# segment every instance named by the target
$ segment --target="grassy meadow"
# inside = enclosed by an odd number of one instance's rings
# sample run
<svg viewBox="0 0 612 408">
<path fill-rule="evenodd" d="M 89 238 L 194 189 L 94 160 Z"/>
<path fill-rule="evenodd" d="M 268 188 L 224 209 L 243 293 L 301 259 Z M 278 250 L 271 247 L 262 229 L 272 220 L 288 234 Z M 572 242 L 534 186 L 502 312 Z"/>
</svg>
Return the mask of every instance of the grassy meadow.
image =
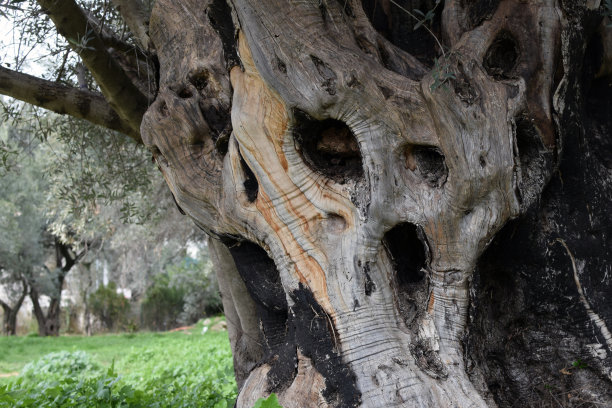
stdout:
<svg viewBox="0 0 612 408">
<path fill-rule="evenodd" d="M 233 376 L 232 359 L 226 331 L 218 332 L 210 329 L 218 318 L 210 322 L 205 333 L 201 322 L 193 328 L 176 332 L 115 334 L 91 336 L 64 336 L 53 338 L 27 337 L 0 337 L 0 407 L 208 407 L 217 408 L 232 407 L 236 396 L 236 384 Z"/>
</svg>

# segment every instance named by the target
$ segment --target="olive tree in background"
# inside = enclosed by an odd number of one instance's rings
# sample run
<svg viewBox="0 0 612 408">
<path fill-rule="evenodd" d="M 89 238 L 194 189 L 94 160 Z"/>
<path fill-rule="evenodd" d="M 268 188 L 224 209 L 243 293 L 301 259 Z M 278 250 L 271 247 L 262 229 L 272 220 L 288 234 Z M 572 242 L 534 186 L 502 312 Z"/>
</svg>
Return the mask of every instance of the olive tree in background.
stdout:
<svg viewBox="0 0 612 408">
<path fill-rule="evenodd" d="M 322 406 L 458 406 L 462 407 L 603 404 L 612 397 L 612 307 L 608 300 L 612 287 L 611 211 L 612 43 L 609 2 L 554 0 L 429 1 L 425 0 L 320 0 L 304 1 L 254 0 L 157 0 L 150 13 L 141 1 L 112 1 L 131 33 L 116 29 L 101 3 L 65 0 L 37 0 L 39 8 L 30 8 L 43 28 L 48 16 L 72 51 L 66 54 L 86 67 L 97 85 L 77 88 L 67 80 L 45 80 L 0 67 L 0 92 L 56 112 L 69 114 L 124 133 L 148 146 L 180 208 L 211 236 L 240 390 L 237 406 L 250 407 L 258 397 L 275 391 L 285 407 Z"/>
</svg>

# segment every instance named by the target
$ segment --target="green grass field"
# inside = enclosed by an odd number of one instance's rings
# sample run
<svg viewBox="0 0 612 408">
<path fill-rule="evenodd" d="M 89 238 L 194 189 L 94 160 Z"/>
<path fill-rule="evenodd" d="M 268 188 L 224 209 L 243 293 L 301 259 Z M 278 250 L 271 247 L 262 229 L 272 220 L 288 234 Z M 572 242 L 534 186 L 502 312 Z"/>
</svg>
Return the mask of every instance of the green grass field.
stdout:
<svg viewBox="0 0 612 408">
<path fill-rule="evenodd" d="M 216 332 L 209 330 L 202 335 L 202 323 L 187 331 L 170 333 L 142 333 L 92 336 L 64 336 L 55 338 L 21 337 L 0 337 L 0 374 L 14 374 L 0 379 L 0 407 L 210 407 L 219 408 L 232 406 L 236 395 L 236 386 L 233 376 L 231 353 L 226 331 Z"/>
</svg>

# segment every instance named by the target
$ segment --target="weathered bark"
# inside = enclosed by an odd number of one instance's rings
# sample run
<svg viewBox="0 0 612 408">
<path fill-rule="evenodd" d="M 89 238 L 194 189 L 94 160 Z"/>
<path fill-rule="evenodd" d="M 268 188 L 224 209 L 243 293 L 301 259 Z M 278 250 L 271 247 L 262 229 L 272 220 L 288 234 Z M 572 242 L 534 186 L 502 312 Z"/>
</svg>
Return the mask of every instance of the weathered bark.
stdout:
<svg viewBox="0 0 612 408">
<path fill-rule="evenodd" d="M 138 0 L 113 0 L 113 2 L 133 34 L 135 35 L 144 50 L 148 50 L 150 46 L 150 41 L 148 31 L 148 27 L 149 23 L 148 18 L 148 14 L 142 1 Z"/>
<path fill-rule="evenodd" d="M 25 298 L 28 292 L 28 288 L 24 279 L 22 282 L 22 292 L 17 300 L 14 305 L 10 305 L 4 301 L 0 300 L 0 305 L 2 308 L 4 313 L 3 318 L 3 324 L 2 328 L 3 334 L 8 336 L 12 335 L 16 335 L 17 325 L 17 316 Z"/>
<path fill-rule="evenodd" d="M 88 67 L 113 110 L 132 128 L 132 132 L 137 134 L 142 116 L 148 104 L 147 94 L 139 87 L 138 78 L 122 67 L 122 62 L 118 55 L 114 55 L 98 32 L 95 28 L 95 22 L 90 21 L 84 11 L 72 0 L 41 0 L 37 1 L 55 24 L 59 33 L 67 39 L 71 47 L 81 58 L 84 64 Z"/>
<path fill-rule="evenodd" d="M 209 239 L 210 256 L 214 264 L 219 287 L 222 294 L 223 308 L 228 325 L 228 332 L 233 353 L 234 367 L 238 387 L 241 388 L 248 375 L 262 358 L 263 348 L 263 340 L 259 328 L 259 319 L 256 312 L 256 305 L 250 296 L 246 287 L 226 246 L 217 240 Z"/>
<path fill-rule="evenodd" d="M 608 404 L 612 390 L 612 343 L 609 330 L 612 308 L 606 300 L 612 291 L 610 238 L 611 166 L 610 34 L 602 23 L 603 8 L 598 1 L 578 2 L 563 0 L 419 1 L 158 0 L 149 21 L 148 39 L 159 60 L 158 93 L 142 119 L 140 133 L 164 175 L 180 209 L 211 235 L 213 254 L 225 267 L 218 271 L 239 385 L 238 407 L 250 407 L 257 398 L 275 391 L 285 407 L 323 406 L 348 407 L 412 406 L 430 407 L 548 406 L 562 399 L 569 405 Z M 132 122 L 141 114 L 130 98 L 122 112 L 113 92 L 103 92 L 121 117 Z M 83 59 L 99 81 L 117 85 L 106 67 L 87 60 Z M 426 29 L 414 30 L 414 8 L 434 10 Z M 82 28 L 55 17 L 60 32 Z"/>
<path fill-rule="evenodd" d="M 275 391 L 285 406 L 493 406 L 506 398 L 488 387 L 501 378 L 486 379 L 472 360 L 482 349 L 464 349 L 474 269 L 487 246 L 506 222 L 535 207 L 560 158 L 570 110 L 578 108 L 573 84 L 582 69 L 572 65 L 571 47 L 584 47 L 597 26 L 597 11 L 553 1 L 446 2 L 430 28 L 435 41 L 423 50 L 404 38 L 411 18 L 402 15 L 395 2 L 383 2 L 381 7 L 360 1 L 330 2 L 233 1 L 231 10 L 219 6 L 220 2 L 178 4 L 159 0 L 151 18 L 151 36 L 160 60 L 160 89 L 140 128 L 182 210 L 228 247 L 249 296 L 237 295 L 225 284 L 220 285 L 229 312 L 242 323 L 239 309 L 248 310 L 245 323 L 259 316 L 263 355 L 242 386 L 237 406 L 250 407 L 259 396 Z M 231 135 L 226 149 L 228 117 L 220 114 L 230 94 L 223 63 L 228 63 L 232 92 Z M 237 340 L 247 330 L 238 323 L 231 339 L 238 361 L 245 346 Z M 602 401 L 611 386 L 604 380 L 593 401 Z M 176 42 L 202 44 L 194 50 L 176 49 Z M 237 363 L 239 378 L 253 352 Z M 239 67 L 233 59 L 234 38 L 238 38 Z M 383 12 L 382 20 L 374 21 L 367 11 Z M 224 27 L 213 10 L 226 11 Z M 404 9 L 428 2 L 402 2 Z M 232 269 L 219 276 L 229 279 L 237 273 Z M 597 325 L 605 326 L 606 317 L 600 314 Z"/>
</svg>

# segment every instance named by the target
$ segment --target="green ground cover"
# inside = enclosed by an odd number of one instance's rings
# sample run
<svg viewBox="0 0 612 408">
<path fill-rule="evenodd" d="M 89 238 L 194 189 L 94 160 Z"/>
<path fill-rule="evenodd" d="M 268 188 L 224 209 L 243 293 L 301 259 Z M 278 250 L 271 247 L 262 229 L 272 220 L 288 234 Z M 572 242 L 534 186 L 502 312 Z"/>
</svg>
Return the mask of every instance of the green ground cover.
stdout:
<svg viewBox="0 0 612 408">
<path fill-rule="evenodd" d="M 226 331 L 216 332 L 209 330 L 202 335 L 202 323 L 190 330 L 171 333 L 141 333 L 93 336 L 64 336 L 55 338 L 22 337 L 0 338 L 0 374 L 19 372 L 18 376 L 0 378 L 0 407 L 209 407 L 220 408 L 233 406 L 236 395 L 236 386 L 233 375 L 231 354 Z"/>
</svg>

